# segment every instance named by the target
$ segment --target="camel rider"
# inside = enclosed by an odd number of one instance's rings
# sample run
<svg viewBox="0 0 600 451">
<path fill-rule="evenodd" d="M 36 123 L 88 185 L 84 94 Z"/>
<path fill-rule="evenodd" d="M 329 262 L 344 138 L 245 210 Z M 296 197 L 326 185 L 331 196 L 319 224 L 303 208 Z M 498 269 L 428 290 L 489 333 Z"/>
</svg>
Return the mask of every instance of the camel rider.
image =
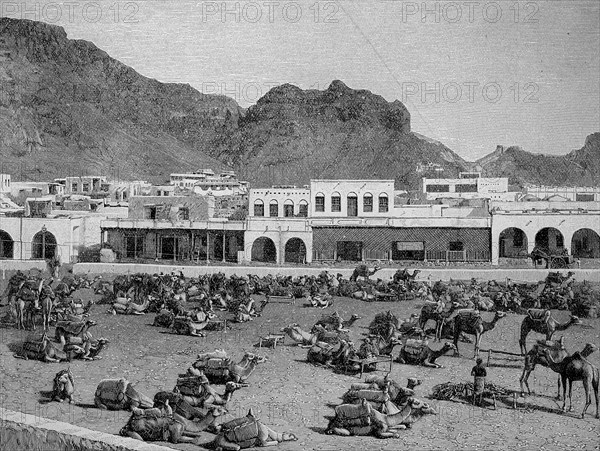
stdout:
<svg viewBox="0 0 600 451">
<path fill-rule="evenodd" d="M 474 378 L 473 398 L 473 402 L 475 405 L 476 396 L 480 396 L 480 404 L 485 388 L 485 382 L 487 374 L 486 368 L 483 364 L 483 359 L 479 357 L 476 361 L 476 365 L 472 369 L 471 374 Z"/>
</svg>

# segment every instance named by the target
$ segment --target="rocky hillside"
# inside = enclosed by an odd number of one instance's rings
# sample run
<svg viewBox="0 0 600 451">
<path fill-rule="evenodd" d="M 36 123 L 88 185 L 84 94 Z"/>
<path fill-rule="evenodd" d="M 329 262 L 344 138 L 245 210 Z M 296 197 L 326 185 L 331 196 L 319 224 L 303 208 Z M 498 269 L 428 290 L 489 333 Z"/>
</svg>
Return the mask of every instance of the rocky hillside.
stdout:
<svg viewBox="0 0 600 451">
<path fill-rule="evenodd" d="M 144 77 L 87 41 L 69 40 L 63 28 L 39 22 L 0 18 L 0 171 L 12 173 L 15 180 L 46 180 L 65 175 L 96 174 L 127 179 L 165 180 L 169 173 L 206 168 L 219 169 L 232 168 L 256 187 L 278 184 L 307 184 L 311 178 L 394 178 L 399 188 L 418 188 L 420 179 L 425 173 L 416 171 L 417 166 L 432 163 L 443 166 L 445 176 L 456 176 L 459 171 L 478 167 L 486 174 L 493 176 L 510 176 L 513 183 L 577 183 L 598 184 L 600 175 L 599 134 L 591 135 L 582 149 L 563 157 L 545 157 L 528 153 L 518 148 L 500 149 L 476 163 L 468 163 L 443 144 L 412 132 L 409 112 L 400 101 L 390 102 L 366 90 L 355 90 L 336 80 L 325 90 L 303 90 L 288 84 L 274 88 L 246 111 L 229 97 L 203 94 L 188 85 L 163 83 Z"/>
<path fill-rule="evenodd" d="M 526 183 L 565 186 L 600 186 L 600 131 L 588 136 L 583 147 L 561 156 L 554 156 L 535 154 L 525 151 L 519 147 L 508 147 L 498 146 L 495 151 L 479 160 L 472 165 L 472 169 L 481 171 L 485 176 L 500 177 L 508 177 L 511 184 L 522 186 Z"/>
<path fill-rule="evenodd" d="M 72 174 L 93 173 L 140 179 L 163 180 L 170 172 L 208 167 L 218 170 L 226 166 L 206 153 L 207 148 L 223 131 L 237 126 L 240 109 L 235 101 L 224 96 L 204 95 L 187 85 L 162 83 L 142 76 L 129 67 L 110 57 L 89 41 L 69 40 L 63 28 L 38 22 L 0 18 L 0 157 L 3 171 L 13 173 L 16 179 L 44 179 Z"/>
<path fill-rule="evenodd" d="M 221 144 L 220 153 L 232 158 L 241 174 L 258 185 L 283 184 L 306 184 L 312 178 L 394 178 L 398 186 L 417 187 L 422 174 L 414 172 L 418 163 L 441 163 L 449 174 L 455 174 L 466 166 L 466 162 L 444 145 L 410 132 L 410 114 L 404 105 L 398 101 L 390 102 L 368 91 L 350 89 L 340 81 L 333 81 L 326 91 L 304 90 L 288 84 L 273 88 L 254 105 L 240 121 L 238 129 Z"/>
</svg>

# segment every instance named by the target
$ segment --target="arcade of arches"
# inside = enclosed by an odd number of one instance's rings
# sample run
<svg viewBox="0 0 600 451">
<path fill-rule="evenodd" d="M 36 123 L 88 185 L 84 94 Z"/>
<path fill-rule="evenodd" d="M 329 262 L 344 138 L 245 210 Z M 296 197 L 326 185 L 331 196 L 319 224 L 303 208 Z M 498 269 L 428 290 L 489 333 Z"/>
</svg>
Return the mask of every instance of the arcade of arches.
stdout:
<svg viewBox="0 0 600 451">
<path fill-rule="evenodd" d="M 562 233 L 558 229 L 551 227 L 546 227 L 538 231 L 535 236 L 534 246 L 546 249 L 552 254 L 556 253 L 560 253 L 566 249 L 576 258 L 600 258 L 600 235 L 595 231 L 588 228 L 583 228 L 576 231 L 573 235 L 570 243 L 565 243 L 565 239 Z M 501 231 L 499 239 L 499 257 L 503 258 L 526 258 L 529 251 L 527 235 L 523 230 L 515 227 L 511 227 Z"/>
</svg>

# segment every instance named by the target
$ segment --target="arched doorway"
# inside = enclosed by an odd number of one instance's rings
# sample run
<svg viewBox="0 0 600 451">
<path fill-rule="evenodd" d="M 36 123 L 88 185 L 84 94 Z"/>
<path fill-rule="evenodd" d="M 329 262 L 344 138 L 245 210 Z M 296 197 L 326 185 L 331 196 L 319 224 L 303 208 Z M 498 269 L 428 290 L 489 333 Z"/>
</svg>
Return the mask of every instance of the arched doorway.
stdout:
<svg viewBox="0 0 600 451">
<path fill-rule="evenodd" d="M 561 232 L 557 229 L 551 227 L 547 227 L 542 229 L 538 231 L 535 237 L 535 246 L 551 254 L 554 254 L 558 252 L 562 252 L 564 249 L 564 238 Z"/>
<path fill-rule="evenodd" d="M 3 230 L 0 230 L 0 259 L 11 259 L 15 257 L 13 257 L 14 247 L 14 242 L 12 238 L 8 233 Z"/>
<path fill-rule="evenodd" d="M 252 246 L 251 257 L 251 261 L 264 262 L 270 262 L 275 263 L 277 260 L 277 255 L 276 248 L 274 243 L 271 239 L 264 237 L 260 237 L 254 241 Z"/>
<path fill-rule="evenodd" d="M 523 230 L 512 227 L 504 230 L 500 233 L 499 240 L 499 258 L 526 258 L 528 253 L 528 248 L 527 237 Z"/>
<path fill-rule="evenodd" d="M 296 238 L 292 238 L 288 240 L 285 246 L 285 250 L 284 261 L 287 263 L 305 263 L 306 259 L 306 248 L 305 244 L 302 239 Z"/>
<path fill-rule="evenodd" d="M 600 258 L 600 236 L 593 229 L 583 228 L 585 229 L 580 229 L 575 232 L 572 238 L 571 247 L 571 251 L 574 257 L 579 258 Z"/>
<path fill-rule="evenodd" d="M 47 259 L 52 258 L 56 255 L 57 243 L 55 236 L 51 233 L 44 229 L 34 236 L 32 242 L 32 259 Z"/>
</svg>

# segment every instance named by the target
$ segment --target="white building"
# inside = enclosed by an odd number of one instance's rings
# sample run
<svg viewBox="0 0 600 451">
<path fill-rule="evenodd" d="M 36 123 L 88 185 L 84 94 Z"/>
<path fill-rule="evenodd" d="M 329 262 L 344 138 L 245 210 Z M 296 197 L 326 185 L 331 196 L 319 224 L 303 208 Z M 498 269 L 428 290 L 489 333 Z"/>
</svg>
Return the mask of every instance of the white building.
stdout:
<svg viewBox="0 0 600 451">
<path fill-rule="evenodd" d="M 532 186 L 525 186 L 525 195 L 532 196 L 540 200 L 557 201 L 568 201 L 587 202 L 600 201 L 600 187 L 568 187 L 546 186 Z"/>
<path fill-rule="evenodd" d="M 360 216 L 371 217 L 387 217 L 394 206 L 394 180 L 311 180 L 310 190 L 312 197 L 311 211 L 310 216 L 314 218 L 325 217 L 356 217 Z"/>
<path fill-rule="evenodd" d="M 448 198 L 474 199 L 479 198 L 498 200 L 516 200 L 517 193 L 513 193 L 509 192 L 508 183 L 508 178 L 487 178 L 481 177 L 479 173 L 460 173 L 459 178 L 438 178 L 434 179 L 422 178 L 422 190 L 428 200 Z"/>
<path fill-rule="evenodd" d="M 9 194 L 11 191 L 11 175 L 9 174 L 0 174 L 0 194 Z"/>
<path fill-rule="evenodd" d="M 198 195 L 228 196 L 233 195 L 244 195 L 248 193 L 248 183 L 244 181 L 239 181 L 233 171 L 226 171 L 216 175 L 211 169 L 204 169 L 190 173 L 175 173 L 170 175 L 170 184 L 175 186 L 181 191 L 188 191 Z"/>
</svg>

